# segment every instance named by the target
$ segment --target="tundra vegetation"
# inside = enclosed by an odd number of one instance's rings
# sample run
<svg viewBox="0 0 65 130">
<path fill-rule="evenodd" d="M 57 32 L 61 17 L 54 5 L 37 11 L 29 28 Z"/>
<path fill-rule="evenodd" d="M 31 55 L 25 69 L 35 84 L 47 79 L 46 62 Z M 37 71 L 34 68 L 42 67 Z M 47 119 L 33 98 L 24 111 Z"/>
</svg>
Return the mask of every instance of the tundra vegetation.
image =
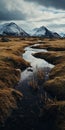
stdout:
<svg viewBox="0 0 65 130">
<path fill-rule="evenodd" d="M 23 38 L 17 37 L 19 38 L 12 37 L 9 37 L 5 38 L 0 38 L 0 128 L 3 129 L 7 128 L 8 129 L 19 128 L 27 130 L 28 129 L 32 130 L 32 129 L 36 130 L 36 129 L 40 130 L 41 127 L 41 129 L 50 130 L 64 130 L 65 128 L 65 39 L 55 39 L 49 40 L 51 39 L 35 38 Z M 30 66 L 30 63 L 29 63 L 23 59 L 22 55 L 24 52 L 24 48 L 27 46 L 32 45 L 36 43 L 38 44 L 40 42 L 40 45 L 36 46 L 33 47 L 36 48 L 41 48 L 46 49 L 49 51 L 47 52 L 42 52 L 33 54 L 35 57 L 44 59 L 49 62 L 55 65 L 55 67 L 50 71 L 49 72 L 49 77 L 47 81 L 45 79 L 45 69 L 43 70 L 38 70 L 38 68 L 36 73 L 34 73 L 33 80 L 28 81 L 28 86 L 29 84 L 31 88 L 29 92 L 30 93 L 31 92 L 34 96 L 36 100 L 35 105 L 34 103 L 29 106 L 29 105 L 26 104 L 24 107 L 24 102 L 26 101 L 23 93 L 17 90 L 16 91 L 16 86 L 20 79 L 20 73 L 26 68 Z M 40 95 L 41 85 L 43 90 L 45 90 L 45 94 Z M 40 100 L 38 104 L 38 99 L 40 99 Z M 41 106 L 42 103 L 42 108 Z M 49 93 L 49 97 L 48 95 Z"/>
</svg>

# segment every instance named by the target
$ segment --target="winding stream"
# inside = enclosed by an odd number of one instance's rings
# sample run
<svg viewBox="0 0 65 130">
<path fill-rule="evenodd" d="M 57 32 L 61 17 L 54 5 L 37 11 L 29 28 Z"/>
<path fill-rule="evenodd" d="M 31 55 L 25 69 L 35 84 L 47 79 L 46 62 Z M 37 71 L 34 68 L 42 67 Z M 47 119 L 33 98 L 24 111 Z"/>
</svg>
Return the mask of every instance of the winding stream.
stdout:
<svg viewBox="0 0 65 130">
<path fill-rule="evenodd" d="M 27 68 L 26 70 L 21 73 L 21 77 L 20 81 L 24 80 L 30 76 L 33 75 L 33 74 L 36 70 L 38 68 L 44 68 L 49 67 L 51 69 L 55 66 L 51 64 L 44 60 L 45 59 L 36 58 L 32 55 L 33 53 L 42 52 L 47 52 L 47 50 L 45 49 L 33 49 L 32 46 L 28 46 L 30 47 L 26 47 L 25 50 L 24 48 L 25 52 L 23 55 L 23 59 L 29 62 L 30 62 L 31 66 L 32 67 Z M 40 45 L 38 44 L 34 44 L 33 46 Z M 29 70 L 30 70 L 30 71 L 29 72 Z"/>
<path fill-rule="evenodd" d="M 33 101 L 35 100 L 35 96 L 32 97 L 31 96 L 33 95 L 32 94 L 31 92 L 30 94 L 30 87 L 29 82 L 34 80 L 32 79 L 37 77 L 35 77 L 36 72 L 40 69 L 42 69 L 42 71 L 43 71 L 45 76 L 45 80 L 48 80 L 49 76 L 49 74 L 50 70 L 55 66 L 51 64 L 50 64 L 46 61 L 44 59 L 36 58 L 32 55 L 33 53 L 42 52 L 47 52 L 47 50 L 43 49 L 33 49 L 32 46 L 28 46 L 29 47 L 25 47 L 25 53 L 23 53 L 23 56 L 24 60 L 28 61 L 28 63 L 29 61 L 31 66 L 26 69 L 22 72 L 21 73 L 21 77 L 19 82 L 16 88 L 20 91 L 26 96 L 24 97 L 27 97 L 29 101 L 29 96 L 31 98 L 31 102 L 33 98 Z M 41 86 L 39 91 L 40 95 L 42 95 L 40 94 L 45 92 L 44 89 L 43 90 Z M 33 46 L 34 46 L 38 45 L 36 44 L 34 45 Z"/>
</svg>

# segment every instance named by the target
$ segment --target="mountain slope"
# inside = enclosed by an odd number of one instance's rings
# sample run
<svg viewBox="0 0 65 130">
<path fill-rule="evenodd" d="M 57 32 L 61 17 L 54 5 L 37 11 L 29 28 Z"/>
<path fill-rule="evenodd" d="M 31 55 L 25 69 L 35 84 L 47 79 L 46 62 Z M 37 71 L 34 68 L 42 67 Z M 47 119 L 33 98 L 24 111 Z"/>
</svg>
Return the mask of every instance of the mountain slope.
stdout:
<svg viewBox="0 0 65 130">
<path fill-rule="evenodd" d="M 16 24 L 12 22 L 10 23 L 6 23 L 2 25 L 0 25 L 0 35 L 8 35 L 11 36 L 9 35 L 14 36 L 29 36 L 29 34 L 28 34 L 21 28 Z"/>
<path fill-rule="evenodd" d="M 64 33 L 63 38 L 65 38 L 65 34 Z"/>
<path fill-rule="evenodd" d="M 61 37 L 64 37 L 65 34 L 62 32 L 60 34 Z"/>
<path fill-rule="evenodd" d="M 60 38 L 60 35 L 58 33 L 54 32 L 52 32 L 45 27 L 43 26 L 39 27 L 41 28 L 37 28 L 33 29 L 32 34 L 32 36 L 44 37 L 55 38 Z"/>
</svg>

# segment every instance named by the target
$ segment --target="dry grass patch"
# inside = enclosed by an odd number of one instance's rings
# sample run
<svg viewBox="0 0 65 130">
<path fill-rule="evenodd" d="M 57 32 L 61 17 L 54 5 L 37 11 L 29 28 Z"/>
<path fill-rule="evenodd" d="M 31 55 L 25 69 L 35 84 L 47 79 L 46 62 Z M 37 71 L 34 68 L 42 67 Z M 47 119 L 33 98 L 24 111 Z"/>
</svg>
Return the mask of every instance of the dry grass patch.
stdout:
<svg viewBox="0 0 65 130">
<path fill-rule="evenodd" d="M 40 58 L 44 59 L 49 62 L 55 65 L 55 66 L 50 72 L 49 77 L 50 79 L 46 82 L 44 88 L 45 86 L 46 91 L 50 92 L 51 95 L 55 96 L 59 99 L 65 99 L 65 38 L 64 40 L 60 40 L 50 41 L 45 42 L 45 44 L 41 45 L 41 43 L 39 47 L 41 48 L 45 48 L 51 51 L 46 52 L 42 52 L 34 54 L 34 56 Z"/>
<path fill-rule="evenodd" d="M 42 44 L 38 45 L 32 48 L 45 49 L 46 49 L 50 51 L 65 51 L 65 39 L 61 40 L 62 39 L 57 40 L 59 39 L 54 40 L 52 39 L 53 40 L 45 39 L 43 41 L 42 39 Z"/>
<path fill-rule="evenodd" d="M 55 97 L 59 100 L 64 100 L 65 98 L 65 76 L 63 77 L 64 76 L 58 77 L 60 76 L 56 77 L 53 79 L 46 81 L 45 86 L 45 90 L 51 94 L 51 95 Z"/>
<path fill-rule="evenodd" d="M 23 95 L 19 92 L 13 89 L 3 89 L 1 90 L 0 88 L 0 125 L 3 125 L 9 116 L 12 114 L 13 110 L 16 110 L 18 106 L 17 103 L 18 105 L 18 100 L 20 103 L 20 99 L 21 100 Z"/>
<path fill-rule="evenodd" d="M 63 62 L 65 58 L 65 52 L 59 53 L 61 52 L 51 51 L 49 52 L 41 52 L 33 54 L 33 56 L 36 56 L 34 57 L 44 59 L 50 63 L 56 65 L 54 64 L 59 64 L 61 59 L 61 62 Z"/>
<path fill-rule="evenodd" d="M 22 57 L 22 53 L 24 52 L 23 48 L 24 50 L 24 47 L 28 45 L 28 42 L 23 40 L 24 41 L 20 41 L 19 38 L 10 38 L 12 40 L 8 42 L 3 43 L 5 42 L 0 42 L 0 86 L 2 87 L 6 86 L 4 87 L 8 86 L 6 87 L 11 87 L 15 86 L 15 84 L 19 81 L 20 75 L 21 74 L 17 72 L 16 69 L 20 69 L 23 70 L 30 65 L 29 63 L 25 61 Z M 17 41 L 15 40 L 17 39 Z"/>
<path fill-rule="evenodd" d="M 16 71 L 16 69 L 9 67 L 5 67 L 1 68 L 0 66 L 0 87 L 2 88 L 6 87 L 10 87 L 14 88 L 15 84 L 16 85 L 20 78 L 20 73 Z"/>
<path fill-rule="evenodd" d="M 29 86 L 31 87 L 33 91 L 36 91 L 40 89 L 40 85 L 41 87 L 42 85 L 45 80 L 45 73 L 43 69 L 41 69 L 37 68 L 36 72 L 34 72 L 34 73 L 31 80 L 28 82 Z"/>
</svg>

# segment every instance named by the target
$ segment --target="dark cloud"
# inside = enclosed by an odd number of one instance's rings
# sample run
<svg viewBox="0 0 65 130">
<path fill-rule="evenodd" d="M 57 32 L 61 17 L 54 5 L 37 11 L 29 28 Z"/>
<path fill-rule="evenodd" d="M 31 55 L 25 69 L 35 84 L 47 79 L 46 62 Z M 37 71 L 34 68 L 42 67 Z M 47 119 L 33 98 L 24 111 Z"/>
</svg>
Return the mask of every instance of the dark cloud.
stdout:
<svg viewBox="0 0 65 130">
<path fill-rule="evenodd" d="M 53 7 L 57 9 L 61 9 L 65 10 L 65 0 L 24 0 L 30 2 L 35 2 L 41 4 L 39 5 L 43 5 L 47 7 Z"/>
<path fill-rule="evenodd" d="M 5 0 L 1 0 L 3 1 L 0 0 L 0 16 L 0 20 L 25 20 L 26 18 L 26 14 L 21 11 L 18 10 L 17 7 L 13 10 L 14 7 L 11 8 L 13 9 L 9 9 L 9 5 L 8 2 L 10 1 L 6 0 L 6 3 Z M 15 2 L 15 4 L 16 4 L 16 3 Z"/>
<path fill-rule="evenodd" d="M 25 20 L 26 18 L 24 13 L 23 15 L 20 11 L 14 10 L 16 11 L 11 11 L 5 10 L 5 13 L 4 11 L 0 11 L 0 20 Z"/>
</svg>

